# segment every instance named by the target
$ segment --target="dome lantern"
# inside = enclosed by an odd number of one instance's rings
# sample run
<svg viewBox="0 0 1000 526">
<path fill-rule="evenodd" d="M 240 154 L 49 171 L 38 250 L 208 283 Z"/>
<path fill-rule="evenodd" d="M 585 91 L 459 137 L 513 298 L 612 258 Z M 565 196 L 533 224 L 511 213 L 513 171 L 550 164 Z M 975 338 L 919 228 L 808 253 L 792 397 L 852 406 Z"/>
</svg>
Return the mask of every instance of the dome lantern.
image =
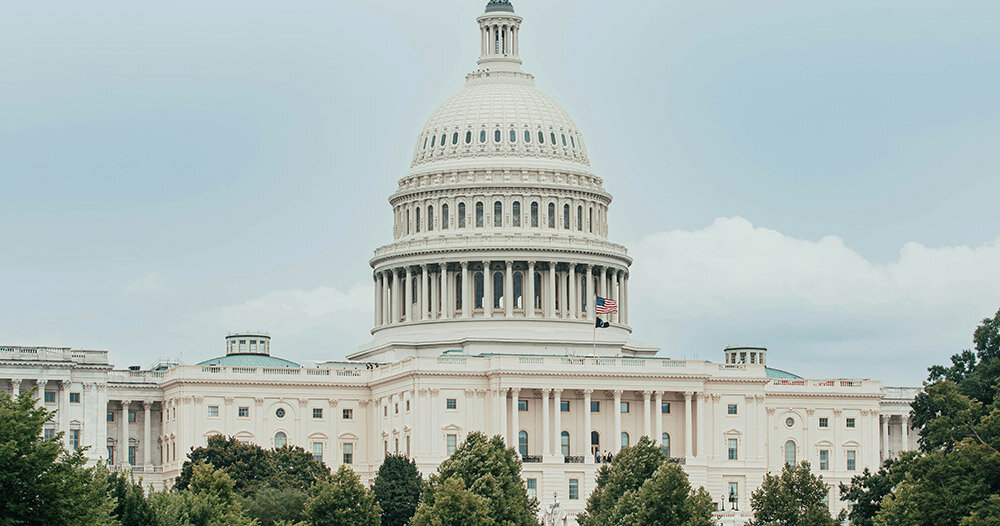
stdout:
<svg viewBox="0 0 1000 526">
<path fill-rule="evenodd" d="M 477 19 L 481 32 L 481 53 L 478 63 L 481 69 L 495 71 L 520 71 L 521 61 L 519 57 L 519 30 L 522 18 L 515 14 L 513 7 L 508 0 L 492 0 L 486 5 L 485 13 Z"/>
</svg>

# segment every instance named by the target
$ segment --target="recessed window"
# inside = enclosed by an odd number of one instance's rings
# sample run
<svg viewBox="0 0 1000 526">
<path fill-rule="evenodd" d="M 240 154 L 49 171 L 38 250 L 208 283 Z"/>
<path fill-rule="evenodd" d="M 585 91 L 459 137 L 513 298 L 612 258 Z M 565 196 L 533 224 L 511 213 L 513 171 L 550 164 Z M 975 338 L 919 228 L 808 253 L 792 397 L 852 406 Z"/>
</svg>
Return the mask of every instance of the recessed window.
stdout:
<svg viewBox="0 0 1000 526">
<path fill-rule="evenodd" d="M 565 204 L 563 208 L 563 227 L 566 231 L 570 229 L 570 208 L 569 204 Z"/>
<path fill-rule="evenodd" d="M 524 139 L 525 143 L 530 143 L 531 141 L 531 135 L 530 131 L 526 130 L 524 132 Z"/>
<path fill-rule="evenodd" d="M 537 479 L 533 478 L 527 478 L 525 482 L 526 482 L 526 489 L 528 498 L 531 499 L 537 498 Z"/>
<path fill-rule="evenodd" d="M 795 421 L 793 417 L 789 417 L 785 419 L 785 425 L 790 428 L 794 426 Z"/>
<path fill-rule="evenodd" d="M 213 406 L 208 406 L 208 416 L 211 417 L 218 417 L 219 415 L 219 406 L 211 405 Z"/>
<path fill-rule="evenodd" d="M 313 408 L 312 411 L 312 417 L 315 419 L 322 419 L 323 417 L 323 409 L 321 408 Z"/>
<path fill-rule="evenodd" d="M 449 457 L 456 451 L 457 447 L 457 434 L 447 434 L 446 437 L 446 453 Z"/>
<path fill-rule="evenodd" d="M 80 429 L 71 429 L 70 432 L 70 436 L 71 448 L 75 450 L 76 449 L 80 448 Z"/>
<path fill-rule="evenodd" d="M 501 201 L 495 201 L 494 206 L 494 227 L 501 227 L 503 223 L 503 206 Z"/>
<path fill-rule="evenodd" d="M 112 424 L 115 420 L 115 414 L 114 412 L 108 411 L 106 414 L 106 421 Z"/>
<path fill-rule="evenodd" d="M 519 399 L 517 402 L 518 411 L 520 411 L 524 412 L 528 411 L 528 401 Z"/>
<path fill-rule="evenodd" d="M 457 399 L 453 398 L 450 398 L 446 399 L 446 409 L 449 410 L 456 410 L 457 408 Z"/>
<path fill-rule="evenodd" d="M 342 412 L 342 419 L 345 420 L 353 420 L 353 409 L 343 409 Z"/>
<path fill-rule="evenodd" d="M 440 146 L 442 147 L 446 146 L 446 133 L 445 133 L 441 135 Z"/>
<path fill-rule="evenodd" d="M 50 440 L 54 439 L 55 433 L 55 429 L 53 428 L 45 428 L 43 431 L 43 439 L 46 440 Z"/>
<path fill-rule="evenodd" d="M 538 134 L 538 141 L 540 144 L 544 144 L 544 136 L 543 132 L 539 131 Z"/>
<path fill-rule="evenodd" d="M 556 221 L 555 214 L 556 216 L 555 207 L 555 203 L 548 203 L 548 217 L 547 219 L 548 227 L 554 229 L 556 225 L 555 222 Z"/>
<path fill-rule="evenodd" d="M 471 144 L 472 138 L 472 132 L 467 130 L 465 138 L 465 143 L 467 144 Z"/>
<path fill-rule="evenodd" d="M 570 410 L 570 402 L 567 400 L 560 400 L 560 411 L 563 412 L 569 412 Z"/>
<path fill-rule="evenodd" d="M 484 206 L 482 202 L 476 202 L 476 227 L 480 228 L 484 226 Z"/>
<path fill-rule="evenodd" d="M 458 143 L 459 136 L 458 132 L 454 132 L 453 135 L 453 137 L 452 144 L 455 145 Z"/>
<path fill-rule="evenodd" d="M 428 141 L 428 139 L 426 136 L 425 139 L 423 142 L 423 144 L 422 149 L 426 150 Z"/>
<path fill-rule="evenodd" d="M 600 401 L 591 401 L 591 405 L 590 409 L 592 413 L 599 413 L 600 411 Z"/>
<path fill-rule="evenodd" d="M 623 413 L 629 413 L 630 406 L 629 402 L 625 401 L 620 402 L 620 412 Z"/>
<path fill-rule="evenodd" d="M 823 417 L 819 418 L 819 427 L 822 428 L 828 428 L 829 426 L 829 422 L 827 417 Z"/>
<path fill-rule="evenodd" d="M 558 144 L 557 143 L 555 135 L 553 131 L 550 135 L 551 143 L 554 145 Z"/>
<path fill-rule="evenodd" d="M 567 146 L 567 142 L 565 134 L 562 134 L 561 138 L 562 140 L 562 144 L 564 147 Z"/>
<path fill-rule="evenodd" d="M 574 137 L 571 135 L 570 137 L 571 145 L 575 150 L 575 146 L 576 148 Z"/>
<path fill-rule="evenodd" d="M 574 478 L 569 479 L 569 486 L 568 490 L 569 494 L 569 500 L 579 500 L 579 480 Z"/>
<path fill-rule="evenodd" d="M 410 411 L 410 400 L 406 400 L 405 403 L 405 411 L 408 412 Z"/>
<path fill-rule="evenodd" d="M 562 431 L 560 435 L 560 440 L 561 454 L 566 457 L 570 456 L 570 450 L 571 452 L 570 443 L 570 434 L 566 431 Z"/>
<path fill-rule="evenodd" d="M 394 414 L 398 415 L 399 413 L 399 405 L 400 404 L 396 403 L 394 405 Z"/>
<path fill-rule="evenodd" d="M 730 415 L 737 415 L 738 413 L 738 408 L 737 404 L 728 404 L 727 409 L 727 414 Z"/>
<path fill-rule="evenodd" d="M 441 225 L 441 229 L 449 229 L 449 205 L 446 203 L 441 205 L 441 219 L 442 223 Z"/>
<path fill-rule="evenodd" d="M 661 405 L 661 414 L 670 414 L 670 402 L 662 402 Z"/>
<path fill-rule="evenodd" d="M 518 431 L 518 451 L 521 456 L 524 457 L 528 456 L 528 434 L 525 430 Z"/>
<path fill-rule="evenodd" d="M 431 148 L 434 148 L 436 144 L 436 135 L 431 138 Z"/>
<path fill-rule="evenodd" d="M 353 464 L 353 443 L 344 443 L 342 451 L 343 451 L 343 464 Z"/>
<path fill-rule="evenodd" d="M 136 418 L 136 412 L 132 411 L 128 411 L 128 422 L 133 423 L 137 421 Z"/>
<path fill-rule="evenodd" d="M 280 419 L 285 417 L 286 413 L 284 408 L 277 408 L 275 412 L 276 417 Z"/>
<path fill-rule="evenodd" d="M 509 134 L 509 138 L 511 143 L 516 143 L 516 131 L 512 130 L 510 130 Z"/>
<path fill-rule="evenodd" d="M 728 460 L 738 460 L 738 439 L 732 438 L 728 439 L 727 438 L 728 456 Z"/>
<path fill-rule="evenodd" d="M 283 432 L 279 431 L 274 435 L 273 444 L 273 448 L 277 449 L 281 448 L 287 445 L 287 435 Z"/>
<path fill-rule="evenodd" d="M 69 399 L 70 403 L 80 403 L 80 393 L 75 393 L 71 392 L 69 395 Z"/>
<path fill-rule="evenodd" d="M 856 450 L 846 450 L 847 470 L 850 471 L 856 471 Z"/>
<path fill-rule="evenodd" d="M 501 141 L 501 132 L 498 128 L 496 131 L 495 129 L 494 140 L 497 144 L 498 143 Z"/>
<path fill-rule="evenodd" d="M 238 408 L 238 417 L 243 418 L 248 418 L 249 416 L 249 407 L 245 406 L 243 406 Z"/>
<path fill-rule="evenodd" d="M 796 466 L 796 446 L 794 442 L 789 440 L 784 444 L 784 448 L 785 466 Z"/>
<path fill-rule="evenodd" d="M 388 405 L 384 406 L 383 407 L 383 416 L 386 417 L 388 416 Z"/>
<path fill-rule="evenodd" d="M 530 226 L 536 228 L 539 226 L 538 211 L 538 202 L 532 202 L 530 206 Z"/>
<path fill-rule="evenodd" d="M 519 227 L 521 226 L 521 206 L 519 201 L 514 201 L 512 204 L 512 226 Z"/>
<path fill-rule="evenodd" d="M 846 422 L 845 423 L 847 428 L 855 428 L 856 426 L 856 422 L 855 418 L 851 417 L 850 418 L 846 418 Z"/>
<path fill-rule="evenodd" d="M 668 459 L 670 456 L 670 435 L 667 433 L 661 433 L 661 448 L 665 455 Z"/>
<path fill-rule="evenodd" d="M 480 134 L 480 138 L 479 142 L 481 143 L 485 143 L 487 135 L 485 130 L 481 130 Z"/>
<path fill-rule="evenodd" d="M 829 450 L 824 449 L 819 451 L 819 457 L 820 461 L 819 465 L 819 469 L 823 471 L 829 470 Z"/>
<path fill-rule="evenodd" d="M 322 462 L 323 458 L 323 446 L 322 442 L 312 442 L 312 454 L 314 462 Z"/>
<path fill-rule="evenodd" d="M 466 224 L 466 219 L 465 221 L 466 216 L 465 203 L 459 203 L 458 208 L 458 228 L 465 228 Z"/>
<path fill-rule="evenodd" d="M 53 391 L 45 391 L 44 394 L 44 403 L 55 403 L 56 393 Z"/>
<path fill-rule="evenodd" d="M 628 433 L 626 432 L 621 432 L 621 446 L 626 447 L 630 445 L 630 438 Z"/>
</svg>

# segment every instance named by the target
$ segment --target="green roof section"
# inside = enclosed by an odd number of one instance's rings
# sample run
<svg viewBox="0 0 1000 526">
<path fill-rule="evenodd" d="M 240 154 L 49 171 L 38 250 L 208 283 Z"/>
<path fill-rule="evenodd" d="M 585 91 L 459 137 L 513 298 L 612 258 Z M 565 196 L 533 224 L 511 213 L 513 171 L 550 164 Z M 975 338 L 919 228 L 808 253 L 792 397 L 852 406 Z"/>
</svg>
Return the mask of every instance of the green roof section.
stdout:
<svg viewBox="0 0 1000 526">
<path fill-rule="evenodd" d="M 253 353 L 234 353 L 224 356 L 215 358 L 201 362 L 197 365 L 204 366 L 256 367 L 281 368 L 301 368 L 300 364 L 287 360 L 263 354 Z"/>
<path fill-rule="evenodd" d="M 485 9 L 486 13 L 502 11 L 503 12 L 509 12 L 513 13 L 514 9 L 512 5 L 509 0 L 491 0 L 487 5 Z"/>
<path fill-rule="evenodd" d="M 766 367 L 765 366 L 767 378 L 772 379 L 803 379 L 803 377 L 794 374 L 783 370 Z"/>
</svg>

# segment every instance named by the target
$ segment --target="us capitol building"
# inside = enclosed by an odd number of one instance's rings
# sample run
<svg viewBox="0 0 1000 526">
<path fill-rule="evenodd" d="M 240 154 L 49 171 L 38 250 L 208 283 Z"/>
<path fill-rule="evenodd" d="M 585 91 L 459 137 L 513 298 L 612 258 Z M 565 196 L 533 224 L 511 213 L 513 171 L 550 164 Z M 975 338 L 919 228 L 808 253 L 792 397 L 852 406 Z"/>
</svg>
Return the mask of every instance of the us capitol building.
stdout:
<svg viewBox="0 0 1000 526">
<path fill-rule="evenodd" d="M 0 347 L 0 389 L 16 394 L 37 385 L 39 402 L 59 412 L 44 434 L 64 431 L 67 447 L 88 446 L 91 460 L 134 471 L 156 488 L 172 483 L 190 450 L 218 433 L 266 447 L 301 446 L 334 469 L 345 463 L 370 482 L 386 453 L 411 456 L 428 475 L 474 430 L 500 435 L 520 451 L 528 491 L 547 509 L 558 500 L 561 524 L 573 524 L 594 486 L 599 457 L 648 436 L 688 472 L 693 486 L 704 486 L 714 497 L 723 523 L 740 524 L 748 517 L 749 497 L 767 472 L 779 472 L 784 463 L 807 460 L 832 488 L 830 502 L 833 512 L 842 508 L 835 485 L 916 444 L 907 416 L 916 389 L 888 387 L 869 379 L 807 379 L 770 367 L 764 347 L 726 347 L 719 363 L 663 357 L 655 346 L 631 338 L 629 257 L 626 248 L 609 240 L 608 213 L 612 198 L 590 166 L 584 137 L 565 109 L 534 86 L 534 77 L 521 69 L 520 18 L 507 0 L 492 0 L 477 21 L 482 38 L 477 70 L 467 75 L 465 86 L 435 110 L 417 137 L 410 169 L 391 196 L 393 239 L 371 258 L 374 304 L 372 339 L 344 361 L 305 366 L 273 356 L 270 337 L 263 333 L 237 333 L 225 337 L 225 355 L 193 365 L 166 363 L 147 369 L 114 370 L 104 351 L 35 347 Z M 608 328 L 595 329 L 595 295 L 618 301 L 618 312 L 607 316 Z"/>
</svg>

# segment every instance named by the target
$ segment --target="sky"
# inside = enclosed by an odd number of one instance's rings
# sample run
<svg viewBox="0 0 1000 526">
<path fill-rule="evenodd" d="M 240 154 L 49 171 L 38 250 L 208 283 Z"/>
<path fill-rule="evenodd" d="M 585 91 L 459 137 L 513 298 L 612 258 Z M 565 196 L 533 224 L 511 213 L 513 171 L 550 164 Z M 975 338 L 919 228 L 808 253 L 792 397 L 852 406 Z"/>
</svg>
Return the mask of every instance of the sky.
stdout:
<svg viewBox="0 0 1000 526">
<path fill-rule="evenodd" d="M 770 365 L 813 378 L 868 377 L 894 385 L 920 385 L 929 367 L 968 347 L 976 324 L 1000 308 L 1000 62 L 1000 3 L 984 1 L 924 2 L 896 1 L 624 2 L 516 0 L 525 70 L 572 115 L 585 137 L 593 169 L 611 193 L 610 237 L 630 248 L 633 337 L 661 348 L 661 356 L 721 361 L 726 344 L 766 345 Z M 223 354 L 227 331 L 266 330 L 273 336 L 272 354 L 299 361 L 343 359 L 371 336 L 371 251 L 392 239 L 389 196 L 406 173 L 418 132 L 435 107 L 463 86 L 464 75 L 475 68 L 483 0 L 351 1 L 96 2 L 0 2 L 0 344 L 106 349 L 116 366 L 149 365 L 164 357 L 193 363 Z"/>
</svg>

